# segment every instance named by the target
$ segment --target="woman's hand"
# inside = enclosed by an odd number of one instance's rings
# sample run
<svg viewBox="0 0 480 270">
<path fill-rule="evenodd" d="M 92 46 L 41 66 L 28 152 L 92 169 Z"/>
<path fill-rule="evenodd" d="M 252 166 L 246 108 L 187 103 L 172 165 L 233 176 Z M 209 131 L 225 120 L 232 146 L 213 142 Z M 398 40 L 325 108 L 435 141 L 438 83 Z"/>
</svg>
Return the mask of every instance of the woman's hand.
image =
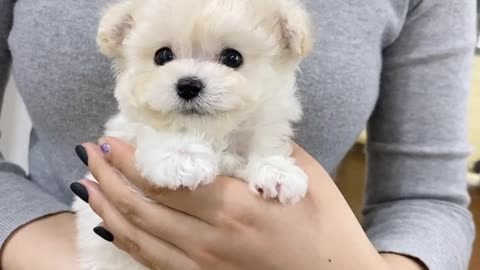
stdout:
<svg viewBox="0 0 480 270">
<path fill-rule="evenodd" d="M 214 184 L 191 191 L 186 190 L 176 191 L 161 189 L 150 184 L 139 176 L 134 165 L 134 148 L 116 139 L 106 138 L 104 148 L 110 149 L 105 155 L 96 144 L 85 144 L 88 154 L 89 168 L 99 184 L 82 179 L 82 184 L 88 188 L 90 206 L 105 220 L 103 226 L 114 235 L 114 244 L 151 269 L 210 269 L 252 270 L 331 269 L 392 269 L 376 251 L 369 241 L 343 197 L 329 176 L 315 160 L 299 147 L 295 146 L 294 155 L 298 163 L 310 177 L 310 187 L 307 196 L 299 203 L 287 207 L 272 201 L 267 201 L 250 192 L 246 184 L 233 178 L 218 177 Z M 144 195 L 135 190 L 140 190 Z"/>
</svg>

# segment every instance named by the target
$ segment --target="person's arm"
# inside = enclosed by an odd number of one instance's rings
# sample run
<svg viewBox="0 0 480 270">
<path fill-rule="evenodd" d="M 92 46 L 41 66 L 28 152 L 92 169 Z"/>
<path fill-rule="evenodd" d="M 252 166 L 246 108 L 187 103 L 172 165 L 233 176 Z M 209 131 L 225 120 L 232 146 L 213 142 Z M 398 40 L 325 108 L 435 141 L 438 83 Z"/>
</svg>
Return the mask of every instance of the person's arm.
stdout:
<svg viewBox="0 0 480 270">
<path fill-rule="evenodd" d="M 66 213 L 49 216 L 53 214 L 68 211 L 69 207 L 58 201 L 29 180 L 21 168 L 4 160 L 0 154 L 0 270 L 19 270 L 36 269 L 41 270 L 64 269 L 75 269 L 74 229 L 73 214 Z M 7 38 L 12 24 L 13 0 L 0 0 L 0 109 L 9 73 L 11 58 L 7 43 Z M 1 117 L 9 117 L 7 114 Z"/>
<path fill-rule="evenodd" d="M 74 223 L 74 215 L 66 212 L 70 208 L 58 201 L 29 180 L 18 166 L 0 160 L 0 270 L 21 270 L 36 269 L 41 270 L 64 269 L 74 269 L 75 258 Z M 52 268 L 53 265 L 60 266 L 67 266 L 69 267 Z M 70 261 L 70 265 L 65 264 Z M 57 213 L 64 213 L 55 215 Z"/>
<path fill-rule="evenodd" d="M 430 270 L 467 270 L 474 234 L 474 227 L 471 215 L 467 208 L 469 201 L 466 183 L 466 160 L 470 148 L 467 141 L 466 113 L 475 36 L 475 1 L 451 0 L 420 0 L 409 12 L 403 29 L 398 39 L 385 50 L 380 93 L 378 104 L 369 123 L 368 160 L 368 177 L 366 206 L 364 212 L 364 226 L 371 241 L 380 252 L 420 259 Z M 385 255 L 394 265 L 400 257 L 393 255 Z"/>
<path fill-rule="evenodd" d="M 29 270 L 33 269 L 38 270 L 61 270 L 66 269 L 73 270 L 77 269 L 78 265 L 77 253 L 75 242 L 75 215 L 71 213 L 61 213 L 41 218 L 18 229 L 6 243 L 1 262 L 0 269 L 5 270 Z"/>
</svg>

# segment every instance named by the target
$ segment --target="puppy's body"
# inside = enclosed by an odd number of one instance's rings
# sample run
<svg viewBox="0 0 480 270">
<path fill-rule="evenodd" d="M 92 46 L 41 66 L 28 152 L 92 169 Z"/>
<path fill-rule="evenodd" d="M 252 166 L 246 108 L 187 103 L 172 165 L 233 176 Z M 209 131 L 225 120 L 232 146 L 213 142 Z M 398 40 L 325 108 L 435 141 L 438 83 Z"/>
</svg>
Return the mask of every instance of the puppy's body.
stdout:
<svg viewBox="0 0 480 270">
<path fill-rule="evenodd" d="M 106 124 L 106 135 L 121 138 L 136 146 L 136 159 L 139 172 L 148 180 L 159 186 L 174 189 L 185 187 L 193 189 L 212 182 L 218 174 L 236 176 L 248 182 L 253 192 L 261 191 L 263 197 L 277 199 L 284 203 L 294 203 L 305 195 L 308 185 L 307 177 L 290 156 L 291 152 L 289 141 L 293 135 L 291 124 L 301 118 L 301 107 L 295 95 L 295 73 L 301 60 L 310 50 L 311 44 L 306 14 L 295 0 L 129 0 L 112 6 L 105 15 L 100 25 L 98 40 L 103 53 L 114 59 L 117 72 L 117 84 L 115 95 L 119 103 L 120 112 Z M 85 203 L 78 200 L 73 205 L 77 213 L 82 269 L 109 270 L 127 270 L 146 269 L 117 248 L 94 235 L 91 230 L 102 221 Z"/>
</svg>

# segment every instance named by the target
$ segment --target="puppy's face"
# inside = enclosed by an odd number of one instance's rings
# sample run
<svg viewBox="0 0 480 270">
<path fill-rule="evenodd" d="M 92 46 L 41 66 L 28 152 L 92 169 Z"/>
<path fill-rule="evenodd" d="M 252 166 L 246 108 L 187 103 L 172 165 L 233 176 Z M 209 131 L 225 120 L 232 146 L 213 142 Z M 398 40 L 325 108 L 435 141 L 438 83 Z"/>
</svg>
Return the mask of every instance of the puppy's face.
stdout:
<svg viewBox="0 0 480 270">
<path fill-rule="evenodd" d="M 306 15 L 297 3 L 289 0 L 131 0 L 112 6 L 107 12 L 100 25 L 98 40 L 103 53 L 115 59 L 118 72 L 118 81 L 116 95 L 122 109 L 141 118 L 147 118 L 161 126 L 198 121 L 215 121 L 227 119 L 235 121 L 242 121 L 253 111 L 266 101 L 275 97 L 275 91 L 292 91 L 295 71 L 300 61 L 308 52 L 311 46 Z"/>
</svg>

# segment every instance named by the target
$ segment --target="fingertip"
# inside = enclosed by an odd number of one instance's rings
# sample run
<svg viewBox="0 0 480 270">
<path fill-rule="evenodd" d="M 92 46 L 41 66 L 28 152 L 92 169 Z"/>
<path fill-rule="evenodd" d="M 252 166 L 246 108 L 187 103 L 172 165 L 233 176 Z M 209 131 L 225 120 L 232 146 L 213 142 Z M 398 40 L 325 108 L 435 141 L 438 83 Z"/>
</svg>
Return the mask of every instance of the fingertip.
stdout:
<svg viewBox="0 0 480 270">
<path fill-rule="evenodd" d="M 99 189 L 99 184 L 96 182 L 91 180 L 85 179 L 83 179 L 77 182 L 83 186 L 83 187 L 87 189 L 88 193 L 91 197 L 93 193 L 94 194 L 98 193 Z"/>
<path fill-rule="evenodd" d="M 78 157 L 82 162 L 84 165 L 88 167 L 88 154 L 85 147 L 82 145 L 78 145 L 75 147 L 75 151 Z"/>
<path fill-rule="evenodd" d="M 88 156 L 93 158 L 93 156 L 97 155 L 98 151 L 97 152 L 98 145 L 94 143 L 86 142 L 88 143 L 83 143 L 79 149 L 83 148 Z"/>
<path fill-rule="evenodd" d="M 101 191 L 98 183 L 94 181 L 86 179 L 83 179 L 77 182 L 84 186 L 87 191 L 89 196 L 88 198 L 88 202 L 92 210 L 100 216 L 103 217 L 103 210 L 105 206 L 106 202 L 107 203 L 103 193 Z"/>
<path fill-rule="evenodd" d="M 114 238 L 113 234 L 102 226 L 98 226 L 93 229 L 93 230 L 95 234 L 96 234 L 103 239 L 108 242 L 113 242 L 114 240 Z"/>
<path fill-rule="evenodd" d="M 78 197 L 82 200 L 87 203 L 89 202 L 89 195 L 88 191 L 84 185 L 82 183 L 78 182 L 75 182 L 70 185 L 70 187 L 71 191 Z"/>
</svg>

